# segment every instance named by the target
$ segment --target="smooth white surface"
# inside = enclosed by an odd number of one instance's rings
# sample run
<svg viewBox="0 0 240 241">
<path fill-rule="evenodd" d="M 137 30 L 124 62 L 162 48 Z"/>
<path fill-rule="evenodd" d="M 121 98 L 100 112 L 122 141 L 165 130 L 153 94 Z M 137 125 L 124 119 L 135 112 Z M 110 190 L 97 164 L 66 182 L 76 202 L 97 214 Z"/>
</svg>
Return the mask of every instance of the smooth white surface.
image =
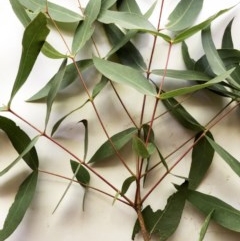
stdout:
<svg viewBox="0 0 240 241">
<path fill-rule="evenodd" d="M 68 183 L 62 179 L 43 174 L 40 175 L 37 192 L 31 206 L 19 227 L 8 240 L 13 241 L 45 241 L 56 240 L 60 241 L 73 240 L 123 241 L 131 240 L 131 232 L 137 215 L 128 207 L 119 203 L 112 204 L 112 199 L 95 192 L 88 192 L 84 212 L 82 210 L 82 198 L 83 190 L 77 185 L 73 185 L 56 213 L 52 216 L 52 212 Z M 2 1 L 0 9 L 1 34 L 0 43 L 1 62 L 0 81 L 0 104 L 6 104 L 17 72 L 21 51 L 21 41 L 23 28 L 15 16 L 8 1 Z M 41 54 L 27 83 L 17 95 L 12 107 L 15 111 L 37 127 L 42 130 L 44 123 L 45 104 L 25 104 L 24 100 L 28 98 L 47 82 L 58 68 L 60 61 L 48 60 Z M 83 128 L 75 123 L 87 116 L 90 127 L 90 148 L 88 157 L 90 157 L 105 138 L 90 106 L 87 106 L 67 120 L 60 129 L 56 136 L 57 140 L 79 156 L 83 154 Z M 240 180 L 216 154 L 214 162 L 199 190 L 207 193 L 216 195 L 240 210 Z M 40 168 L 70 177 L 72 175 L 69 164 L 70 156 L 48 141 L 42 138 L 36 145 L 40 159 Z M 22 161 L 11 171 L 0 179 L 0 226 L 2 225 L 19 184 L 30 171 Z M 104 121 L 110 120 L 107 126 L 110 135 L 129 126 L 131 122 L 122 114 L 115 96 L 107 88 L 96 101 Z M 240 114 L 238 109 L 212 131 L 216 140 L 225 147 L 235 158 L 240 158 L 239 149 L 239 136 L 240 132 L 239 119 Z M 158 122 L 158 130 L 162 150 L 167 154 L 192 134 L 180 127 L 168 114 Z M 178 231 L 168 240 L 172 241 L 187 240 L 198 240 L 198 234 L 204 218 L 189 205 L 186 205 Z M 186 103 L 192 114 L 205 123 L 223 106 L 221 99 L 211 95 L 202 95 L 187 103 Z M 79 106 L 85 97 L 81 90 L 81 86 L 76 83 L 73 87 L 75 95 L 64 102 L 59 97 L 54 106 L 54 114 L 51 118 L 50 126 L 57 120 L 75 106 Z M 165 207 L 166 199 L 174 190 L 171 182 L 178 183 L 180 179 L 168 176 L 158 187 L 145 204 L 151 204 L 154 210 Z M 234 30 L 233 36 L 236 48 L 239 48 L 238 29 L 239 15 L 238 8 L 220 17 L 213 25 L 214 39 L 217 46 L 220 46 L 220 40 L 224 28 L 231 18 L 235 15 Z M 96 169 L 120 189 L 122 182 L 130 175 L 117 163 L 106 167 L 99 165 Z M 240 235 L 226 230 L 213 223 L 208 230 L 205 241 L 217 241 L 221 240 L 236 241 L 240 239 Z M 239 1 L 212 1 L 205 1 L 202 12 L 198 18 L 198 22 L 222 9 L 233 5 Z M 0 170 L 17 156 L 6 137 L 0 132 Z M 154 59 L 153 66 L 158 68 L 163 67 L 166 59 L 167 47 L 163 42 L 159 41 Z M 198 34 L 187 41 L 191 53 L 197 60 L 203 53 L 200 39 Z M 179 46 L 174 46 L 168 68 L 183 68 Z M 187 175 L 189 168 L 189 155 L 175 168 L 174 173 L 180 175 Z M 150 37 L 148 42 L 137 42 L 148 62 L 152 41 Z M 163 23 L 167 22 L 166 18 L 177 2 L 172 0 L 165 3 L 163 19 Z M 96 178 L 92 177 L 91 185 L 106 189 L 114 195 L 116 194 Z M 138 98 L 141 104 L 141 97 L 133 91 L 130 95 L 124 96 L 124 101 L 131 103 Z M 20 121 L 16 120 L 20 126 L 33 136 L 37 133 Z M 135 104 L 130 111 L 135 111 L 135 118 L 139 118 L 140 103 L 138 108 Z M 148 181 L 146 189 L 150 187 L 154 182 L 154 176 Z M 158 12 L 156 11 L 150 20 L 155 24 Z M 149 4 L 142 0 L 141 6 L 144 10 Z M 65 51 L 64 46 L 57 38 L 60 50 Z M 157 169 L 153 175 L 163 173 L 164 169 Z M 121 94 L 125 93 L 123 87 L 118 87 Z M 133 192 L 129 189 L 128 196 L 133 198 Z M 169 160 L 171 164 L 178 157 L 176 156 Z M 76 6 L 77 1 L 72 1 L 69 5 Z M 209 116 L 202 115 L 201 111 L 207 112 Z M 69 93 L 65 91 L 61 94 L 65 97 Z M 129 160 L 129 164 L 133 170 L 134 166 Z M 135 241 L 140 241 L 141 237 L 137 237 Z M 152 105 L 149 100 L 148 106 Z M 72 139 L 67 138 L 71 135 Z"/>
</svg>

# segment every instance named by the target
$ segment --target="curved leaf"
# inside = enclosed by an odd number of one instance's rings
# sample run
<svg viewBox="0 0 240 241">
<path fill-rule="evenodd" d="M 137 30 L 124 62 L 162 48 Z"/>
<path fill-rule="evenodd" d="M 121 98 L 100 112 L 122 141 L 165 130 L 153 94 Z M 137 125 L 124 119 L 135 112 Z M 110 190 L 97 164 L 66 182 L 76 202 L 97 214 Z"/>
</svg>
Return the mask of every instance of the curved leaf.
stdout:
<svg viewBox="0 0 240 241">
<path fill-rule="evenodd" d="M 121 194 L 124 195 L 128 190 L 131 184 L 135 181 L 136 181 L 136 177 L 135 176 L 131 176 L 129 177 L 123 182 L 121 190 Z"/>
<path fill-rule="evenodd" d="M 74 175 L 79 182 L 80 185 L 84 187 L 90 183 L 90 175 L 86 168 L 84 167 L 79 163 L 75 161 L 71 160 L 71 167 L 74 174 Z"/>
<path fill-rule="evenodd" d="M 11 207 L 10 208 L 4 223 L 3 228 L 0 232 L 0 241 L 3 241 L 7 239 L 16 229 L 22 220 L 33 198 L 36 188 L 37 183 L 38 173 L 37 171 L 34 171 L 26 178 L 20 186 L 17 193 L 15 197 L 15 199 Z"/>
<path fill-rule="evenodd" d="M 225 29 L 222 41 L 222 49 L 232 49 L 234 48 L 233 43 L 231 31 L 232 27 L 232 24 L 234 19 L 232 19 L 229 23 Z"/>
<path fill-rule="evenodd" d="M 132 128 L 127 129 L 116 134 L 111 137 L 111 140 L 116 150 L 120 150 L 122 148 L 132 139 L 133 135 L 137 133 L 137 128 L 132 127 Z M 97 163 L 102 161 L 108 157 L 109 157 L 115 154 L 115 151 L 112 145 L 108 139 L 107 141 L 103 143 L 93 156 L 91 158 L 88 163 Z"/>
<path fill-rule="evenodd" d="M 49 33 L 49 29 L 47 27 L 47 21 L 45 16 L 43 13 L 39 13 L 37 17 L 27 26 L 24 32 L 23 40 L 22 41 L 22 53 L 19 67 L 12 91 L 9 103 L 10 104 L 15 95 L 26 81 L 29 75 L 40 52 L 46 38 Z"/>
<path fill-rule="evenodd" d="M 199 240 L 197 241 L 203 241 L 204 238 L 208 228 L 210 222 L 214 211 L 213 209 L 208 215 L 205 220 L 201 228 L 200 234 L 199 236 Z"/>
<path fill-rule="evenodd" d="M 132 87 L 136 90 L 143 94 L 149 95 L 156 96 L 156 91 L 153 85 L 150 84 L 146 77 L 143 76 L 141 72 L 137 70 L 130 67 L 119 64 L 105 60 L 95 57 L 93 59 L 95 67 L 104 75 L 111 80 L 118 83 L 128 85 Z"/>
<path fill-rule="evenodd" d="M 188 51 L 188 47 L 185 42 L 184 40 L 182 43 L 181 49 L 182 51 L 182 55 L 185 65 L 186 66 L 188 70 L 194 70 L 195 63 L 195 59 L 194 61 L 190 56 Z"/>
<path fill-rule="evenodd" d="M 169 14 L 169 19 L 168 17 L 169 22 L 166 26 L 167 29 L 173 31 L 181 31 L 191 26 L 197 17 L 203 5 L 203 0 L 181 0 L 170 15 Z"/>
<path fill-rule="evenodd" d="M 11 120 L 5 117 L 1 116 L 0 117 L 0 129 L 2 129 L 7 135 L 13 146 L 18 153 L 19 155 L 24 152 L 27 146 L 28 147 L 31 142 L 31 140 L 26 133 L 22 130 Z M 30 151 L 23 156 L 23 159 L 31 169 L 36 170 L 38 169 L 39 163 L 37 153 L 35 147 L 32 147 Z"/>
<path fill-rule="evenodd" d="M 42 48 L 42 50 L 41 50 L 44 55 L 50 58 L 55 59 L 67 58 L 69 56 L 59 53 L 61 52 L 59 52 L 51 45 L 47 42 L 45 42 Z"/>
<path fill-rule="evenodd" d="M 148 158 L 150 155 L 147 148 L 145 144 L 139 137 L 135 136 L 132 139 L 132 147 L 136 154 L 141 157 L 144 158 Z"/>
</svg>

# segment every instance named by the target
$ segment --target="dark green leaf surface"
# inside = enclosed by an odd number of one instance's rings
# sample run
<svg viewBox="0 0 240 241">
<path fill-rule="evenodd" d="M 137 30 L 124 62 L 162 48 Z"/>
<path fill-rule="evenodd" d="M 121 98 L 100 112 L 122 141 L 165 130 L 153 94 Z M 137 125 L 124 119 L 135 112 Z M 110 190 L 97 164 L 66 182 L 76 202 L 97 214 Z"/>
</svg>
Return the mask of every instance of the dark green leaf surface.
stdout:
<svg viewBox="0 0 240 241">
<path fill-rule="evenodd" d="M 111 140 L 116 150 L 119 150 L 125 146 L 132 138 L 135 133 L 136 135 L 137 129 L 135 128 L 130 128 L 116 134 L 111 137 Z M 115 154 L 115 151 L 111 144 L 109 140 L 105 141 L 107 142 L 104 142 L 92 157 L 89 161 L 89 163 L 95 163 L 100 162 L 109 157 Z"/>
<path fill-rule="evenodd" d="M 147 148 L 145 144 L 139 137 L 135 136 L 132 139 L 132 147 L 136 154 L 141 157 L 144 158 L 148 158 L 150 155 Z"/>
<path fill-rule="evenodd" d="M 118 0 L 101 0 L 102 4 L 101 2 L 101 10 L 105 10 L 108 9 L 114 5 L 117 1 Z"/>
<path fill-rule="evenodd" d="M 0 241 L 3 241 L 7 239 L 16 229 L 22 220 L 33 198 L 36 188 L 37 183 L 38 173 L 37 171 L 34 171 L 26 178 L 20 186 L 18 191 L 15 197 L 15 199 L 11 207 L 10 208 L 4 223 L 3 228 L 0 232 Z"/>
<path fill-rule="evenodd" d="M 209 143 L 206 137 L 204 135 L 194 146 L 192 152 L 192 160 L 189 175 L 189 188 L 192 189 L 196 189 L 201 182 L 205 176 L 207 171 L 209 168 L 212 162 L 214 154 L 214 150 L 210 144 Z M 212 133 L 208 132 L 207 131 L 206 135 L 208 138 L 213 139 Z M 202 133 L 201 132 L 196 135 L 195 140 L 196 141 L 200 137 Z"/>
<path fill-rule="evenodd" d="M 19 67 L 12 91 L 10 101 L 9 100 L 10 104 L 15 95 L 26 81 L 31 71 L 44 43 L 47 36 L 49 32 L 49 30 L 47 27 L 47 21 L 45 15 L 41 13 L 39 13 L 39 14 L 27 27 L 24 32 L 24 34 L 22 42 L 22 53 Z"/>
<path fill-rule="evenodd" d="M 98 58 L 94 57 L 93 59 L 95 67 L 96 67 L 99 72 L 100 72 L 108 78 L 113 81 L 121 84 L 125 84 L 133 88 L 143 94 L 149 95 L 156 96 L 156 91 L 153 85 L 150 84 L 146 77 L 144 77 L 142 73 L 139 71 L 130 67 Z"/>
<path fill-rule="evenodd" d="M 214 210 L 212 210 L 208 215 L 205 220 L 201 228 L 199 237 L 199 241 L 203 241 L 209 225 L 211 220 L 211 218 L 213 214 Z"/>
<path fill-rule="evenodd" d="M 191 58 L 189 53 L 187 43 L 186 45 L 185 41 L 183 41 L 181 46 L 183 61 L 184 59 L 185 66 L 186 66 L 188 70 L 194 70 L 195 60 L 194 60 Z"/>
<path fill-rule="evenodd" d="M 213 210 L 215 211 L 212 215 L 212 219 L 220 225 L 230 230 L 237 231 L 235 232 L 240 232 L 240 211 L 234 208 L 228 204 L 217 198 L 210 195 L 208 195 L 195 191 L 191 190 L 187 190 L 187 197 L 188 201 L 201 211 L 206 215 L 207 215 Z"/>
<path fill-rule="evenodd" d="M 167 29 L 173 31 L 181 31 L 191 26 L 194 22 L 202 8 L 203 2 L 203 0 L 181 0 L 173 11 L 169 16 L 168 18 L 169 22 L 166 26 Z"/>
<path fill-rule="evenodd" d="M 124 195 L 128 190 L 131 184 L 136 181 L 136 177 L 134 176 L 132 176 L 128 178 L 123 182 L 121 190 L 121 194 Z"/>
<path fill-rule="evenodd" d="M 234 19 L 232 19 L 229 23 L 225 29 L 224 34 L 222 39 L 222 43 L 221 48 L 224 49 L 233 49 L 234 47 L 232 37 L 231 31 L 232 27 L 232 24 Z"/>
<path fill-rule="evenodd" d="M 31 140 L 26 133 L 22 130 L 11 120 L 5 117 L 1 116 L 0 117 L 0 129 L 4 131 L 7 135 L 13 146 L 15 148 L 19 155 L 24 152 L 26 148 L 31 142 Z M 35 147 L 31 147 L 33 148 L 27 153 L 23 156 L 24 161 L 26 162 L 31 169 L 36 170 L 37 170 L 39 165 L 37 153 Z"/>
<path fill-rule="evenodd" d="M 90 0 L 88 3 L 84 12 L 84 21 L 80 22 L 75 32 L 72 44 L 72 53 L 75 55 L 86 43 L 91 37 L 94 31 L 94 28 L 93 24 L 94 22 L 97 18 L 101 8 L 101 1 Z"/>
<path fill-rule="evenodd" d="M 42 48 L 42 53 L 49 58 L 56 59 L 67 58 L 67 55 L 62 54 L 59 52 L 51 45 L 47 42 L 45 42 Z"/>
</svg>

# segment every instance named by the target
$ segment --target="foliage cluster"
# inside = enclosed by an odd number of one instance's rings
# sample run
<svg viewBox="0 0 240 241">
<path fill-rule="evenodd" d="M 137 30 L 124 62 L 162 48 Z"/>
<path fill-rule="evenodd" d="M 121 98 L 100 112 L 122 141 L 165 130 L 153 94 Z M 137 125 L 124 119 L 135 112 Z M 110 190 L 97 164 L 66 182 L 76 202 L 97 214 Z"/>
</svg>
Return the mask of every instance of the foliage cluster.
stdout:
<svg viewBox="0 0 240 241">
<path fill-rule="evenodd" d="M 67 179 L 69 183 L 55 210 L 66 196 L 71 185 L 77 183 L 84 189 L 83 204 L 87 202 L 87 192 L 97 192 L 101 195 L 106 195 L 113 203 L 120 202 L 132 208 L 136 214 L 136 221 L 132 229 L 132 240 L 140 234 L 144 241 L 150 240 L 154 237 L 162 241 L 171 237 L 179 225 L 186 202 L 192 205 L 206 216 L 198 240 L 203 240 L 211 220 L 232 231 L 240 232 L 240 211 L 217 197 L 200 192 L 198 188 L 206 175 L 213 161 L 214 153 L 218 153 L 235 174 L 240 175 L 240 162 L 214 140 L 212 128 L 239 107 L 240 89 L 240 51 L 234 47 L 231 31 L 233 20 L 225 28 L 221 43 L 221 48 L 217 49 L 213 41 L 210 24 L 216 19 L 237 6 L 222 10 L 199 23 L 195 23 L 204 3 L 204 0 L 180 0 L 168 17 L 169 22 L 162 28 L 161 17 L 166 3 L 157 1 L 147 10 L 143 12 L 136 0 L 88 0 L 84 8 L 80 0 L 76 1 L 79 6 L 76 12 L 46 0 L 10 0 L 13 10 L 25 28 L 22 40 L 22 52 L 18 72 L 11 91 L 8 103 L 0 109 L 0 128 L 7 137 L 18 154 L 17 158 L 0 171 L 0 176 L 5 175 L 21 161 L 25 162 L 31 171 L 20 185 L 0 233 L 0 241 L 6 240 L 16 229 L 31 205 L 40 175 L 46 173 Z M 40 53 L 53 60 L 61 61 L 57 72 L 42 89 L 26 101 L 32 105 L 40 102 L 46 106 L 43 129 L 39 129 L 12 108 L 15 96 L 26 83 Z M 38 156 L 37 143 L 43 137 L 69 155 L 69 166 L 72 172 L 72 177 L 66 177 L 40 169 L 41 160 Z M 201 123 L 183 106 L 186 101 L 190 102 L 193 95 L 201 93 L 220 96 L 228 103 L 207 123 Z M 82 127 L 82 154 L 76 154 L 62 144 L 57 138 L 57 134 L 69 117 L 78 113 L 84 108 L 94 109 L 94 116 L 81 116 L 75 121 Z M 185 140 L 170 153 L 166 154 L 163 149 L 164 139 L 158 126 L 162 118 L 169 114 L 177 121 L 184 131 L 191 133 L 191 138 Z M 108 124 L 96 103 L 106 94 L 106 89 L 117 98 L 117 111 L 128 118 L 128 125 L 118 123 L 118 130 L 113 133 L 108 128 Z M 51 118 L 54 114 L 55 101 L 60 92 L 79 81 L 81 85 L 79 92 L 80 100 L 78 106 L 61 113 L 59 120 L 51 126 Z M 175 190 L 168 198 L 164 208 L 153 211 L 149 198 L 169 174 L 175 176 L 176 181 L 173 185 Z M 119 170 L 126 176 L 120 187 L 103 175 L 99 167 L 111 168 L 117 161 L 122 166 Z M 196 60 L 192 59 L 186 40 L 200 31 L 204 55 Z M 181 44 L 181 53 L 186 69 L 180 70 L 167 68 L 173 48 Z M 106 139 L 89 158 L 89 153 L 96 137 L 89 134 L 96 122 L 100 125 Z M 158 42 L 168 50 L 164 69 L 153 68 L 153 57 L 159 54 L 156 48 Z M 173 171 L 189 153 L 191 157 L 190 168 L 186 176 L 176 176 Z M 137 45 L 137 40 L 147 38 L 154 39 L 150 55 L 145 57 Z M 53 32 L 65 44 L 66 54 L 60 51 L 47 39 Z M 16 119 L 20 120 L 38 133 L 33 137 L 26 131 L 17 125 Z M 97 177 L 109 187 L 110 193 L 92 184 L 92 179 Z M 108 41 L 103 44 L 108 46 L 106 53 L 102 53 L 99 35 L 104 35 Z M 160 11 L 157 25 L 149 20 L 159 7 Z M 177 80 L 178 87 L 168 85 L 168 80 Z M 65 101 L 72 96 L 66 95 L 61 101 Z M 65 40 L 71 35 L 71 45 Z M 91 81 L 93 72 L 97 81 Z M 137 92 L 138 99 L 131 98 Z M 164 128 L 173 129 L 172 125 Z"/>
</svg>

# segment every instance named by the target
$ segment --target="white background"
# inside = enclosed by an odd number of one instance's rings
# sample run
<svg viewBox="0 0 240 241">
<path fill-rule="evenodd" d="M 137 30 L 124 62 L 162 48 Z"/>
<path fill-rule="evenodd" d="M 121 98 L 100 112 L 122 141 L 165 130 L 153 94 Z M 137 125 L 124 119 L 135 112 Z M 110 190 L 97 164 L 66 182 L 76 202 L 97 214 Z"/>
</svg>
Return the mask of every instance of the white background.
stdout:
<svg viewBox="0 0 240 241">
<path fill-rule="evenodd" d="M 112 199 L 95 192 L 88 192 L 84 212 L 82 210 L 82 198 L 83 190 L 77 185 L 73 185 L 59 208 L 53 216 L 52 212 L 68 183 L 62 179 L 43 174 L 40 174 L 36 195 L 28 211 L 19 227 L 7 241 L 29 241 L 56 240 L 60 241 L 73 240 L 123 241 L 131 240 L 131 234 L 136 215 L 131 209 L 117 202 L 112 206 Z M 1 35 L 0 42 L 0 104 L 7 104 L 10 92 L 16 75 L 21 54 L 21 40 L 24 29 L 14 14 L 8 1 L 2 0 L 0 10 Z M 60 62 L 46 59 L 42 54 L 38 59 L 27 83 L 17 95 L 13 103 L 12 109 L 38 128 L 43 129 L 44 123 L 45 104 L 29 104 L 24 101 L 42 87 L 57 70 Z M 209 194 L 216 195 L 240 210 L 240 180 L 219 157 L 215 154 L 214 162 L 199 190 Z M 88 106 L 68 119 L 56 135 L 56 140 L 81 157 L 83 148 L 83 129 L 76 123 L 83 118 L 88 118 L 91 125 L 89 158 L 104 139 L 99 126 L 95 121 L 91 107 Z M 36 145 L 40 159 L 40 169 L 52 171 L 65 176 L 72 177 L 69 162 L 70 156 L 48 141 L 42 138 Z M 30 171 L 22 161 L 11 171 L 0 179 L 0 228 L 3 223 L 18 187 L 18 186 Z M 239 138 L 240 130 L 239 121 L 240 113 L 238 109 L 212 131 L 217 142 L 224 146 L 233 155 L 239 159 Z M 129 121 L 119 113 L 118 103 L 113 95 L 107 91 L 97 100 L 97 104 L 105 121 L 109 120 L 107 127 L 110 133 L 115 133 L 122 128 L 129 126 Z M 199 231 L 204 220 L 203 216 L 187 204 L 177 232 L 168 240 L 172 241 L 189 240 L 198 240 Z M 191 135 L 169 117 L 162 118 L 158 132 L 164 137 L 162 146 L 166 154 L 180 143 Z M 224 104 L 222 100 L 212 95 L 203 95 L 195 98 L 188 106 L 193 114 L 203 123 L 209 120 Z M 66 91 L 58 98 L 54 107 L 54 114 L 51 118 L 50 126 L 60 117 L 73 108 L 79 106 L 84 95 L 80 90 L 81 86 L 76 83 Z M 235 48 L 239 48 L 239 28 L 238 23 L 240 18 L 239 6 L 214 22 L 212 29 L 216 46 L 220 47 L 222 33 L 227 23 L 235 16 L 233 35 Z M 177 183 L 182 181 L 172 177 L 168 177 L 163 181 L 154 194 L 150 196 L 146 204 L 150 204 L 154 210 L 165 207 L 166 199 L 174 190 L 171 182 Z M 118 164 L 106 166 L 98 165 L 98 171 L 108 178 L 112 183 L 120 188 L 123 181 L 129 174 Z M 233 0 L 222 0 L 214 1 L 206 0 L 201 13 L 197 21 L 200 22 L 220 10 L 229 7 L 238 2 Z M 234 241 L 239 240 L 240 235 L 226 230 L 211 222 L 205 241 L 225 240 Z M 0 133 L 0 166 L 1 170 L 17 156 L 4 134 Z M 195 59 L 199 58 L 203 53 L 199 33 L 187 41 L 190 52 Z M 163 68 L 168 46 L 159 40 L 153 66 L 157 68 Z M 170 68 L 184 68 L 181 57 L 179 46 L 174 46 L 169 64 Z M 174 173 L 180 175 L 187 175 L 189 168 L 189 155 L 179 164 Z M 167 22 L 167 17 L 178 1 L 165 1 L 162 25 Z M 136 42 L 148 61 L 152 39 L 149 38 L 146 42 Z M 37 133 L 16 118 L 17 123 L 33 137 Z M 51 38 L 62 52 L 66 51 L 61 40 L 51 36 Z M 131 103 L 139 95 L 133 92 L 125 98 L 126 103 Z M 97 179 L 93 178 L 91 184 L 111 191 Z M 72 1 L 63 4 L 76 10 L 77 1 Z M 150 4 L 143 1 L 138 1 L 144 11 Z M 150 21 L 155 25 L 158 11 L 156 11 Z M 65 102 L 61 100 L 73 92 L 75 94 Z M 130 110 L 136 109 L 136 119 L 139 115 L 139 108 L 132 106 Z M 97 43 L 104 44 L 104 39 L 99 38 Z M 120 94 L 124 93 L 124 87 L 119 87 Z M 101 46 L 102 52 L 106 46 Z M 129 190 L 129 196 L 134 193 Z M 137 235 L 136 240 L 142 240 Z"/>
</svg>

